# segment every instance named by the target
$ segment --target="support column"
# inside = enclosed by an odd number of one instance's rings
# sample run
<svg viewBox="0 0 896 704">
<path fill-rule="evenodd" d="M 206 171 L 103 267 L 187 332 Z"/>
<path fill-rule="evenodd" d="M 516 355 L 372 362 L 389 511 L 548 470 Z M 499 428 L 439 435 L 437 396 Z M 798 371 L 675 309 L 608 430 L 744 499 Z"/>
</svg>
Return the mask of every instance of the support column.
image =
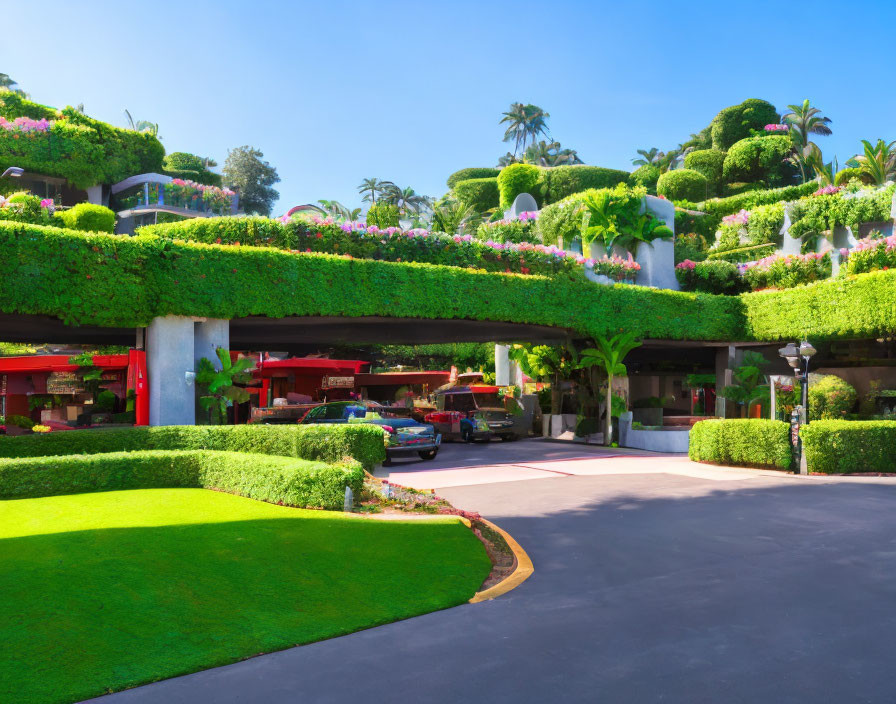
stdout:
<svg viewBox="0 0 896 704">
<path fill-rule="evenodd" d="M 230 350 L 229 333 L 229 320 L 223 319 L 206 319 L 195 322 L 194 353 L 194 359 L 197 370 L 200 359 L 206 358 L 213 362 L 215 368 L 220 370 L 221 365 L 216 352 L 217 347 Z"/>
<path fill-rule="evenodd" d="M 732 385 L 733 379 L 733 368 L 736 366 L 738 353 L 737 348 L 731 345 L 719 348 L 716 353 L 716 416 L 722 418 L 726 418 L 726 400 L 722 394 L 725 387 Z"/>
<path fill-rule="evenodd" d="M 87 193 L 87 202 L 99 205 L 103 205 L 103 195 L 102 191 L 103 189 L 102 185 L 94 185 L 96 186 L 91 186 L 86 189 Z"/>
<path fill-rule="evenodd" d="M 192 317 L 176 316 L 154 318 L 147 329 L 146 339 L 150 405 L 149 420 L 150 426 L 177 425 L 191 425 L 195 424 L 194 343 L 194 321 Z"/>
<path fill-rule="evenodd" d="M 495 344 L 495 359 L 496 385 L 501 386 L 506 386 L 511 384 L 511 375 L 509 353 L 509 346 L 505 345 Z"/>
</svg>

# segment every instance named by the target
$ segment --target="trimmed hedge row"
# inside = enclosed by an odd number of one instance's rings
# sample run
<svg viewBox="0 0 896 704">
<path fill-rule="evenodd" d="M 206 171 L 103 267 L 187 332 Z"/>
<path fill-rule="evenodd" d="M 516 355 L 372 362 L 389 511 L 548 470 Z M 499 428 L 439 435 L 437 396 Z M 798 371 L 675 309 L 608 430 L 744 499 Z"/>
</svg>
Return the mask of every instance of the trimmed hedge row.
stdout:
<svg viewBox="0 0 896 704">
<path fill-rule="evenodd" d="M 220 490 L 258 500 L 295 507 L 337 509 L 343 507 L 345 487 L 350 486 L 356 496 L 361 491 L 364 475 L 361 465 L 356 462 L 335 465 L 277 456 L 203 450 L 157 450 L 54 457 L 0 459 L 0 499 L 17 499 L 89 492 L 153 488 L 202 488 Z"/>
<path fill-rule="evenodd" d="M 790 468 L 792 459 L 789 425 L 783 421 L 754 419 L 716 419 L 696 422 L 690 432 L 688 457 L 695 461 L 721 464 L 786 470 Z"/>
<path fill-rule="evenodd" d="M 368 470 L 385 459 L 383 432 L 378 426 L 359 425 L 269 425 L 140 427 L 102 430 L 77 430 L 40 435 L 0 436 L 0 458 L 19 458 L 161 450 L 205 450 L 282 456 L 333 464 L 351 458 Z"/>
<path fill-rule="evenodd" d="M 482 179 L 496 179 L 501 170 L 499 167 L 471 167 L 458 170 L 449 176 L 447 180 L 447 184 L 448 188 L 453 190 L 459 182 L 473 179 L 477 180 Z"/>
<path fill-rule="evenodd" d="M 803 427 L 800 432 L 809 471 L 825 473 L 896 472 L 896 421 L 865 421 L 817 420 Z"/>
<path fill-rule="evenodd" d="M 628 183 L 631 176 L 629 172 L 620 170 L 588 165 L 566 165 L 542 169 L 540 183 L 545 204 L 555 203 L 569 196 L 591 189 L 611 188 L 621 183 Z"/>
<path fill-rule="evenodd" d="M 154 238 L 88 234 L 55 228 L 0 222 L 0 258 L 8 268 L 0 281 L 0 308 L 1 312 L 57 316 L 67 324 L 131 327 L 147 325 L 155 316 L 182 315 L 229 319 L 248 316 L 381 316 L 386 312 L 395 317 L 500 321 L 561 327 L 593 336 L 628 330 L 640 337 L 663 339 L 741 340 L 745 326 L 738 299 L 629 286 L 598 286 L 586 280 L 494 273 L 436 265 L 359 260 L 330 255 L 296 254 L 267 248 L 241 247 L 178 242 Z"/>
<path fill-rule="evenodd" d="M 456 182 L 454 186 L 454 192 L 459 200 L 474 207 L 478 213 L 482 213 L 499 207 L 500 198 L 497 178 L 481 178 L 469 179 Z"/>
</svg>

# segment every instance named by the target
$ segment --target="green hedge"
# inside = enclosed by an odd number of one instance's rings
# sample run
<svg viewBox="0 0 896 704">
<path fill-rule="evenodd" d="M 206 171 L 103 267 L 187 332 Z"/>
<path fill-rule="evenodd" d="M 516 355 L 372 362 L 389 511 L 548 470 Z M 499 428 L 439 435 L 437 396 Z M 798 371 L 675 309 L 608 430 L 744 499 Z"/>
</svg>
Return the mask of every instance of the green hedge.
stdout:
<svg viewBox="0 0 896 704">
<path fill-rule="evenodd" d="M 647 189 L 649 193 L 656 194 L 656 189 L 657 183 L 661 174 L 660 170 L 657 166 L 650 164 L 645 164 L 629 174 L 629 183 L 634 186 L 641 186 Z"/>
<path fill-rule="evenodd" d="M 56 213 L 55 217 L 59 219 L 65 227 L 77 230 L 93 232 L 114 232 L 115 220 L 115 214 L 112 210 L 101 205 L 89 203 L 79 203 L 71 208 Z"/>
<path fill-rule="evenodd" d="M 516 197 L 523 193 L 529 193 L 541 206 L 543 199 L 541 192 L 541 168 L 528 164 L 516 163 L 503 168 L 497 178 L 500 197 L 500 208 L 505 209 L 510 208 Z"/>
<path fill-rule="evenodd" d="M 173 152 L 164 157 L 164 173 L 173 177 L 192 180 L 199 183 L 218 187 L 222 186 L 222 176 L 207 169 L 205 165 L 206 160 L 194 154 L 182 152 Z"/>
<path fill-rule="evenodd" d="M 544 204 L 554 203 L 574 194 L 590 189 L 611 188 L 621 183 L 628 183 L 631 175 L 625 171 L 601 167 L 585 165 L 566 165 L 542 169 L 540 178 L 541 192 L 544 197 Z"/>
<path fill-rule="evenodd" d="M 684 163 L 685 168 L 697 171 L 703 174 L 707 181 L 710 190 L 715 193 L 721 184 L 723 167 L 725 156 L 725 152 L 713 149 L 706 149 L 689 152 L 686 156 Z"/>
<path fill-rule="evenodd" d="M 380 203 L 371 205 L 366 215 L 366 221 L 367 225 L 374 225 L 382 229 L 393 227 L 398 227 L 400 218 L 398 207 L 393 204 Z"/>
<path fill-rule="evenodd" d="M 489 178 L 494 180 L 499 174 L 502 168 L 492 167 L 472 167 L 459 170 L 450 175 L 447 180 L 447 185 L 449 189 L 454 189 L 457 183 L 468 180 Z"/>
<path fill-rule="evenodd" d="M 207 450 L 275 455 L 336 464 L 349 457 L 369 469 L 385 460 L 383 433 L 379 427 L 370 425 L 258 425 L 230 426 L 177 426 L 143 427 L 101 430 L 76 430 L 38 435 L 14 436 L 0 436 L 0 457 L 18 458 L 106 453 L 147 450 Z"/>
<path fill-rule="evenodd" d="M 689 456 L 691 460 L 719 464 L 788 470 L 791 465 L 790 427 L 784 421 L 753 419 L 716 419 L 697 422 L 691 429 L 689 443 Z"/>
<path fill-rule="evenodd" d="M 156 137 L 149 134 L 118 128 L 87 116 L 70 107 L 57 111 L 24 99 L 12 92 L 0 93 L 0 114 L 9 119 L 21 116 L 54 120 L 49 132 L 34 132 L 23 134 L 13 131 L 0 130 L 0 172 L 10 166 L 19 166 L 33 172 L 66 178 L 74 187 L 81 188 L 104 183 L 115 183 L 134 174 L 162 171 L 164 148 Z"/>
<path fill-rule="evenodd" d="M 748 99 L 739 104 L 725 108 L 718 113 L 711 123 L 712 145 L 714 149 L 725 151 L 737 142 L 750 136 L 752 130 L 762 130 L 766 124 L 771 124 L 780 122 L 780 116 L 773 105 L 765 100 L 757 99 Z"/>
<path fill-rule="evenodd" d="M 497 178 L 478 178 L 459 181 L 454 184 L 454 192 L 459 200 L 473 206 L 480 214 L 499 207 L 500 197 Z"/>
<path fill-rule="evenodd" d="M 364 475 L 361 465 L 355 462 L 334 465 L 278 456 L 202 450 L 161 451 L 157 450 L 70 456 L 0 459 L 0 499 L 34 498 L 54 495 L 132 489 L 185 487 L 215 489 L 262 501 L 303 508 L 339 509 L 344 505 L 345 486 L 351 486 L 356 496 L 361 491 Z"/>
<path fill-rule="evenodd" d="M 816 420 L 802 427 L 800 433 L 809 471 L 832 474 L 839 473 L 880 472 L 891 473 L 896 471 L 896 421 L 868 421 Z"/>
<path fill-rule="evenodd" d="M 701 292 L 720 295 L 736 295 L 748 290 L 746 283 L 735 263 L 717 259 L 697 262 L 686 261 L 676 265 L 675 273 L 682 290 Z"/>
<path fill-rule="evenodd" d="M 183 315 L 230 319 L 257 314 L 277 318 L 292 316 L 381 316 L 385 312 L 394 317 L 499 321 L 552 326 L 600 336 L 628 329 L 640 337 L 663 339 L 742 339 L 743 323 L 737 299 L 629 286 L 599 286 L 579 277 L 573 278 L 491 273 L 455 267 L 362 260 L 329 255 L 296 254 L 273 249 L 187 243 L 142 236 L 132 237 L 82 233 L 55 228 L 0 222 L 0 258 L 8 268 L 0 283 L 0 312 L 59 316 L 66 324 L 126 327 L 146 326 L 156 316 Z"/>
<path fill-rule="evenodd" d="M 743 139 L 731 146 L 726 155 L 723 166 L 723 176 L 726 181 L 756 181 L 760 180 L 779 181 L 791 177 L 794 172 L 793 167 L 785 161 L 793 148 L 790 136 L 764 136 Z"/>
<path fill-rule="evenodd" d="M 657 183 L 657 194 L 671 200 L 694 200 L 706 197 L 708 180 L 701 172 L 685 168 L 669 171 L 661 175 Z"/>
</svg>

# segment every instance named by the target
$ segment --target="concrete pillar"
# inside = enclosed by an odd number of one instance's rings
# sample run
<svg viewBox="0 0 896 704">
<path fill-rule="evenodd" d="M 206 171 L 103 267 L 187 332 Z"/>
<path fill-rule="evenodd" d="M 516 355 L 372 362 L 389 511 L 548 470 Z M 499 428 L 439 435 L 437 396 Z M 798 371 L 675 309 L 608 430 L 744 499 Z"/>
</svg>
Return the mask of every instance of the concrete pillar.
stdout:
<svg viewBox="0 0 896 704">
<path fill-rule="evenodd" d="M 229 337 L 229 320 L 221 319 L 205 319 L 195 323 L 194 352 L 194 359 L 197 369 L 200 359 L 206 358 L 213 362 L 216 369 L 220 369 L 221 365 L 216 352 L 217 347 L 229 350 L 230 346 Z"/>
<path fill-rule="evenodd" d="M 649 286 L 674 290 L 679 290 L 680 286 L 675 275 L 674 248 L 674 234 L 673 238 L 666 240 L 655 240 L 651 243 L 642 243 L 638 244 L 636 260 L 641 266 L 636 279 L 638 285 Z M 667 200 L 651 196 L 646 196 L 642 201 L 640 213 L 648 212 L 668 227 L 674 233 L 674 221 L 675 209 L 674 204 Z"/>
<path fill-rule="evenodd" d="M 496 344 L 495 349 L 495 356 L 496 384 L 500 386 L 511 385 L 511 375 L 509 353 L 509 346 L 505 345 Z"/>
<path fill-rule="evenodd" d="M 194 341 L 194 318 L 181 316 L 167 316 L 153 319 L 147 330 L 146 338 L 150 407 L 150 426 L 177 425 L 191 425 L 195 424 Z"/>
<path fill-rule="evenodd" d="M 722 418 L 726 417 L 726 400 L 722 395 L 724 388 L 733 384 L 733 368 L 738 365 L 739 357 L 739 353 L 737 348 L 733 346 L 725 346 L 717 349 L 716 356 L 716 416 Z"/>
<path fill-rule="evenodd" d="M 94 204 L 103 205 L 103 189 L 102 185 L 94 185 L 96 186 L 91 186 L 86 189 L 87 193 L 87 202 Z"/>
</svg>

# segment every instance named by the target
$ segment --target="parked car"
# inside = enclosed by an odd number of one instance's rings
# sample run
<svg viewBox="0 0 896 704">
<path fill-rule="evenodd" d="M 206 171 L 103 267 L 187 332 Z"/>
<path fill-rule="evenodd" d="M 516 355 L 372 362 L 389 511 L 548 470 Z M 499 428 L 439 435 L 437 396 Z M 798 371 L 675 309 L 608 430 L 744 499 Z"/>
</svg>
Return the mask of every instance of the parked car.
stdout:
<svg viewBox="0 0 896 704">
<path fill-rule="evenodd" d="M 424 460 L 431 460 L 436 457 L 441 443 L 441 435 L 437 433 L 432 424 L 420 423 L 412 418 L 402 417 L 403 413 L 390 413 L 390 407 L 355 401 L 344 401 L 324 404 L 308 411 L 298 423 L 305 424 L 357 423 L 367 423 L 380 426 L 388 435 L 388 443 L 386 447 L 386 465 L 391 464 L 392 459 L 397 456 L 403 456 L 415 453 Z"/>
<path fill-rule="evenodd" d="M 437 412 L 455 412 L 468 419 L 475 430 L 471 432 L 468 425 L 464 428 L 459 428 L 460 439 L 466 441 L 486 438 L 484 429 L 488 428 L 488 438 L 493 436 L 505 441 L 513 440 L 528 435 L 528 425 L 519 402 L 511 398 L 506 402 L 512 405 L 514 412 L 508 411 L 504 400 L 499 394 L 499 387 L 485 385 L 449 386 L 438 389 L 433 395 Z M 434 417 L 435 413 L 427 417 Z"/>
<path fill-rule="evenodd" d="M 491 440 L 492 433 L 485 418 L 475 413 L 471 414 L 458 411 L 436 411 L 426 415 L 424 419 L 426 423 L 431 423 L 445 440 L 468 442 L 482 441 L 487 442 Z"/>
</svg>

